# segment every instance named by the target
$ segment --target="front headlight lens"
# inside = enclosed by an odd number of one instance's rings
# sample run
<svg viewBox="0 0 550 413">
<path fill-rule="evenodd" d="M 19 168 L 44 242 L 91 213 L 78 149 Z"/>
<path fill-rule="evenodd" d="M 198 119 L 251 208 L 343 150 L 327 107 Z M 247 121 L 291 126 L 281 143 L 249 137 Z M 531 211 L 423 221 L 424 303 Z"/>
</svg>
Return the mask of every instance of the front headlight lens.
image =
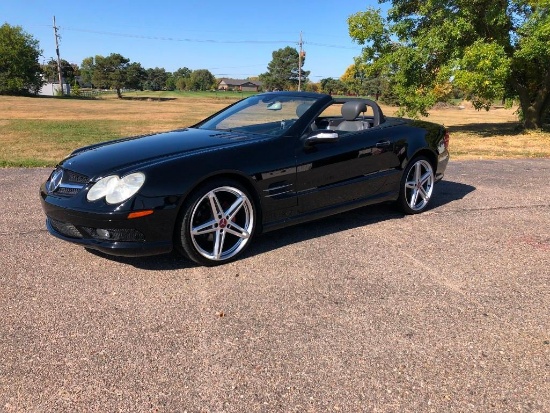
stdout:
<svg viewBox="0 0 550 413">
<path fill-rule="evenodd" d="M 141 188 L 145 181 L 145 175 L 140 172 L 133 173 L 121 178 L 115 175 L 108 176 L 100 180 L 92 186 L 88 192 L 87 197 L 88 201 L 95 201 L 104 197 L 109 204 L 115 204 L 123 202 L 135 194 Z"/>
</svg>

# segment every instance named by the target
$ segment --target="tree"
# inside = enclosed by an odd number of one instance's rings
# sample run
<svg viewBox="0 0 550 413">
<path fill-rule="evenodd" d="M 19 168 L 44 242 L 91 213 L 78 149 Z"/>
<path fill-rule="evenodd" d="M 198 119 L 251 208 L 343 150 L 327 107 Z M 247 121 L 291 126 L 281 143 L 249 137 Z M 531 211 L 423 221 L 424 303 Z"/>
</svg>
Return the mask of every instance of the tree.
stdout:
<svg viewBox="0 0 550 413">
<path fill-rule="evenodd" d="M 203 91 L 210 90 L 214 87 L 216 83 L 216 79 L 211 72 L 206 69 L 199 69 L 192 72 L 189 79 L 187 83 L 187 89 L 192 90 L 198 90 Z"/>
<path fill-rule="evenodd" d="M 347 68 L 345 72 L 340 78 L 340 79 L 345 86 L 348 91 L 357 95 L 366 95 L 367 91 L 365 85 L 365 81 L 366 77 L 364 68 L 363 68 L 361 63 L 357 62 L 357 63 L 351 65 Z"/>
<path fill-rule="evenodd" d="M 299 82 L 299 56 L 298 51 L 294 48 L 288 46 L 284 48 L 277 50 L 272 53 L 272 60 L 267 66 L 268 71 L 260 75 L 259 78 L 263 83 L 264 87 L 268 89 L 289 90 L 293 90 L 297 89 Z M 305 85 L 308 81 L 309 71 L 301 70 L 301 83 Z M 305 61 L 305 53 L 302 56 L 302 67 Z"/>
<path fill-rule="evenodd" d="M 92 84 L 93 86 L 93 73 L 95 66 L 93 57 L 90 57 L 83 59 L 82 63 L 80 67 L 80 71 L 83 84 Z"/>
<path fill-rule="evenodd" d="M 345 90 L 345 86 L 342 81 L 336 79 L 330 78 L 325 78 L 320 80 L 320 83 L 321 89 L 324 93 L 331 94 L 343 94 Z"/>
<path fill-rule="evenodd" d="M 158 91 L 165 89 L 167 86 L 167 81 L 169 77 L 169 73 L 166 72 L 164 68 L 160 68 L 156 67 L 157 68 L 150 68 L 146 70 L 146 79 L 143 84 L 143 88 L 147 90 Z"/>
<path fill-rule="evenodd" d="M 178 77 L 175 83 L 176 89 L 183 91 L 188 89 L 188 85 L 190 78 Z"/>
<path fill-rule="evenodd" d="M 129 64 L 127 68 L 126 75 L 126 80 L 124 86 L 125 88 L 134 89 L 138 89 L 143 90 L 143 85 L 147 77 L 147 73 L 143 68 L 140 63 L 134 62 Z"/>
<path fill-rule="evenodd" d="M 54 83 L 59 81 L 58 76 L 58 64 L 56 59 L 52 58 L 45 64 L 41 67 L 43 71 L 45 80 Z M 62 59 L 61 64 L 62 77 L 64 81 L 70 84 L 73 84 L 76 75 L 76 71 L 75 66 L 67 61 Z"/>
<path fill-rule="evenodd" d="M 393 90 L 402 108 L 402 112 L 410 115 L 427 114 L 427 110 L 438 100 L 446 98 L 457 86 L 464 91 L 477 109 L 489 109 L 493 101 L 507 97 L 519 99 L 524 127 L 528 129 L 539 129 L 542 125 L 542 115 L 550 106 L 550 3 L 546 0 L 481 0 L 477 1 L 459 0 L 380 0 L 381 4 L 392 2 L 387 18 L 383 17 L 380 10 L 371 9 L 351 15 L 348 20 L 350 36 L 364 47 L 362 57 L 369 73 L 375 73 L 391 79 Z"/>
<path fill-rule="evenodd" d="M 190 78 L 192 71 L 186 67 L 183 67 L 172 73 L 171 73 L 166 82 L 166 86 L 168 90 L 176 90 L 174 89 L 182 90 L 187 90 L 187 85 L 186 83 Z"/>
<path fill-rule="evenodd" d="M 38 93 L 43 84 L 42 75 L 42 71 L 39 62 L 39 58 L 42 52 L 39 48 L 39 42 L 26 32 L 19 26 L 11 26 L 5 22 L 0 28 L 0 94 L 17 94 Z"/>
<path fill-rule="evenodd" d="M 146 77 L 145 72 L 139 63 L 130 63 L 130 60 L 119 54 L 113 53 L 106 57 L 99 55 L 94 58 L 90 57 L 83 60 L 81 68 L 83 79 L 86 82 L 90 80 L 97 87 L 115 89 L 119 98 L 123 97 L 121 92 L 123 88 L 130 88 L 139 89 Z"/>
<path fill-rule="evenodd" d="M 318 93 L 320 91 L 321 87 L 319 83 L 309 82 L 305 84 L 305 91 Z"/>
</svg>

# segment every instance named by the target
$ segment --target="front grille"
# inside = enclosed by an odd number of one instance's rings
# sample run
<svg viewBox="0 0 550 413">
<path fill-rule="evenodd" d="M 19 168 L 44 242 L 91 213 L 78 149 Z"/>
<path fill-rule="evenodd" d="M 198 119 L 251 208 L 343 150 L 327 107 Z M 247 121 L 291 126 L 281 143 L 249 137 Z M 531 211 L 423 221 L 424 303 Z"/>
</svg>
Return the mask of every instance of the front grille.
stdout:
<svg viewBox="0 0 550 413">
<path fill-rule="evenodd" d="M 47 188 L 49 193 L 65 197 L 72 197 L 82 190 L 89 181 L 89 177 L 72 171 L 59 167 L 53 171 L 47 184 Z"/>
<path fill-rule="evenodd" d="M 82 188 L 65 187 L 61 187 L 61 186 L 57 189 L 56 193 L 59 195 L 66 196 L 72 196 L 77 194 L 81 189 Z"/>
<path fill-rule="evenodd" d="M 49 218 L 49 222 L 52 228 L 57 232 L 65 236 L 72 238 L 84 238 L 80 232 L 74 225 L 60 221 Z"/>
<path fill-rule="evenodd" d="M 89 177 L 85 176 L 86 175 L 79 174 L 70 170 L 65 169 L 65 173 L 67 174 L 67 181 L 69 182 L 76 183 L 85 184 L 89 181 Z"/>
</svg>

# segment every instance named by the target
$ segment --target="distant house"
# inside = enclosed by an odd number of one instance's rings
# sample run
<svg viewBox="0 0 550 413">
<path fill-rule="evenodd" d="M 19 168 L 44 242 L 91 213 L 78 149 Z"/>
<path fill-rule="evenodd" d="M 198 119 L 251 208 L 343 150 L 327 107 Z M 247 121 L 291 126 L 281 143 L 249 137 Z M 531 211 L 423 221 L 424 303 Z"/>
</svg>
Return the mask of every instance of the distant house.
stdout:
<svg viewBox="0 0 550 413">
<path fill-rule="evenodd" d="M 248 91 L 259 91 L 261 87 L 261 82 L 255 81 L 237 79 L 221 78 L 218 84 L 218 90 L 225 90 Z"/>
</svg>

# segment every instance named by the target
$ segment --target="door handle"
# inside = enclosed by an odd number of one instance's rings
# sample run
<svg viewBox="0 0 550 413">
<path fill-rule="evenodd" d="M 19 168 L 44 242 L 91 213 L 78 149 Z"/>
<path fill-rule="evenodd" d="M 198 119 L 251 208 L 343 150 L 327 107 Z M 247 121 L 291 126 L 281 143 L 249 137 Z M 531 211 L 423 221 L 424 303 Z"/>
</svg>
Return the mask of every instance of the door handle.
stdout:
<svg viewBox="0 0 550 413">
<path fill-rule="evenodd" d="M 381 141 L 376 143 L 376 147 L 380 148 L 387 147 L 391 145 L 391 142 L 387 140 L 385 141 Z"/>
</svg>

